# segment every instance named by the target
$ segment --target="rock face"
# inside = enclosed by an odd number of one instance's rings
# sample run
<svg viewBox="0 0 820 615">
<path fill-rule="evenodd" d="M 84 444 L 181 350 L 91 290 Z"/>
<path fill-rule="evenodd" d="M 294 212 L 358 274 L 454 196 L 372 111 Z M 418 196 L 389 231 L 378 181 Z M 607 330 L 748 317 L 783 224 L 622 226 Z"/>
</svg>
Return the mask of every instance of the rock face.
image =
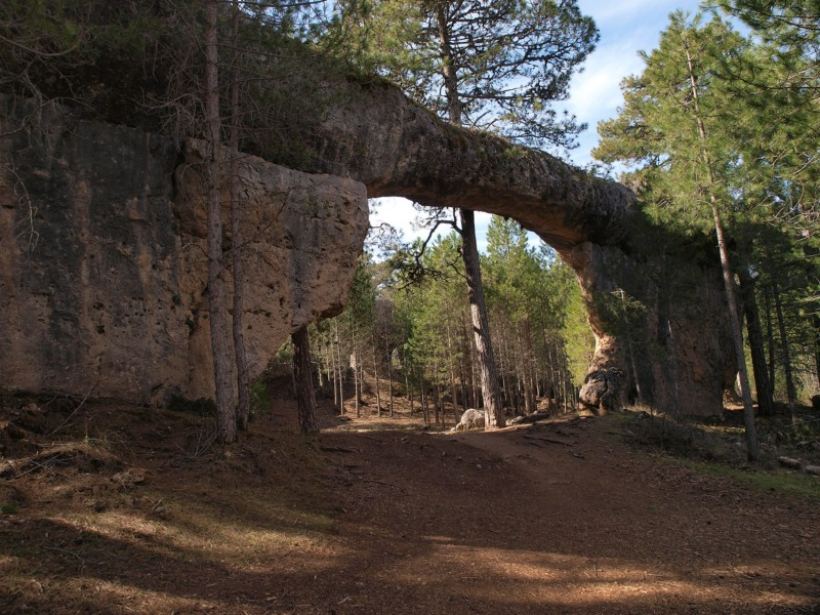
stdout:
<svg viewBox="0 0 820 615">
<path fill-rule="evenodd" d="M 0 387 L 5 389 L 63 393 L 161 403 L 175 393 L 189 398 L 210 397 L 213 389 L 208 330 L 203 185 L 196 144 L 179 149 L 172 141 L 129 128 L 76 120 L 52 111 L 40 133 L 18 132 L 0 142 L 0 251 Z M 365 187 L 352 179 L 295 172 L 248 155 L 239 164 L 246 201 L 243 206 L 246 342 L 252 376 L 260 372 L 293 330 L 324 315 L 336 314 L 343 307 L 368 224 Z M 14 114 L 6 100 L 5 116 Z"/>
<path fill-rule="evenodd" d="M 596 341 L 595 353 L 579 397 L 584 404 L 593 409 L 612 409 L 629 402 L 641 402 L 668 412 L 695 415 L 719 414 L 722 410 L 723 391 L 733 383 L 735 373 L 731 340 L 719 270 L 714 262 L 698 253 L 713 254 L 711 246 L 671 237 L 650 246 L 658 253 L 635 252 L 629 245 L 602 245 L 585 242 L 562 254 L 578 276 Z"/>
</svg>

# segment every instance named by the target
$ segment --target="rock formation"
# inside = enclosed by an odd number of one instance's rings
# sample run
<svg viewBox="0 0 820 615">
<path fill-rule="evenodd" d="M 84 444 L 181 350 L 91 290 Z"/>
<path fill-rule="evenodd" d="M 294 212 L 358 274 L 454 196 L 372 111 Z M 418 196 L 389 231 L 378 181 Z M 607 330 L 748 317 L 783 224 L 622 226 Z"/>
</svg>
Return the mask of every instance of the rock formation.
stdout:
<svg viewBox="0 0 820 615">
<path fill-rule="evenodd" d="M 207 320 L 204 184 L 195 143 L 180 150 L 173 142 L 136 129 L 72 119 L 56 111 L 48 117 L 41 132 L 18 132 L 0 142 L 0 388 L 126 399 L 131 401 L 162 403 L 175 393 L 190 399 L 213 395 Z M 365 186 L 350 179 L 292 171 L 250 156 L 241 159 L 240 173 L 244 194 L 246 339 L 251 375 L 258 375 L 292 331 L 305 324 L 342 310 L 368 225 Z"/>
<path fill-rule="evenodd" d="M 445 124 L 388 84 L 340 77 L 316 65 L 293 74 L 309 74 L 311 89 L 321 82 L 321 98 L 269 116 L 269 125 L 243 146 L 268 160 L 303 171 L 294 173 L 258 158 L 247 157 L 242 166 L 249 200 L 245 224 L 256 232 L 250 240 L 247 270 L 249 350 L 255 372 L 295 327 L 341 308 L 366 228 L 365 196 L 403 196 L 428 205 L 466 207 L 512 217 L 550 243 L 578 275 L 596 339 L 596 353 L 580 398 L 591 407 L 617 406 L 632 397 L 665 410 L 704 415 L 720 411 L 723 389 L 733 376 L 731 348 L 716 259 L 696 241 L 674 236 L 650 225 L 627 188 L 586 174 L 545 153 L 513 145 L 497 137 Z M 171 142 L 131 129 L 86 121 L 64 126 L 54 117 L 41 143 L 30 143 L 22 132 L 0 142 L 5 167 L 0 186 L 0 269 L 0 330 L 10 332 L 0 340 L 0 366 L 7 388 L 50 389 L 84 394 L 95 374 L 100 374 L 96 394 L 160 400 L 173 390 L 194 398 L 211 390 L 203 295 L 205 275 L 202 188 L 195 148 L 189 148 L 182 162 Z"/>
<path fill-rule="evenodd" d="M 282 122 L 275 131 L 281 143 L 300 142 L 299 157 L 263 140 L 250 144 L 271 159 L 280 159 L 298 168 L 350 176 L 366 184 L 369 197 L 402 196 L 427 205 L 465 207 L 511 217 L 552 245 L 577 274 L 597 341 L 587 385 L 582 388 L 581 401 L 592 407 L 619 405 L 632 396 L 664 410 L 695 414 L 713 414 L 721 410 L 723 390 L 734 378 L 732 347 L 715 250 L 701 240 L 679 237 L 652 226 L 637 205 L 634 195 L 624 186 L 586 174 L 545 153 L 514 145 L 495 136 L 449 125 L 410 101 L 393 85 L 323 75 L 327 104 L 299 117 L 299 122 Z M 618 390 L 600 386 L 610 368 L 619 369 Z"/>
</svg>

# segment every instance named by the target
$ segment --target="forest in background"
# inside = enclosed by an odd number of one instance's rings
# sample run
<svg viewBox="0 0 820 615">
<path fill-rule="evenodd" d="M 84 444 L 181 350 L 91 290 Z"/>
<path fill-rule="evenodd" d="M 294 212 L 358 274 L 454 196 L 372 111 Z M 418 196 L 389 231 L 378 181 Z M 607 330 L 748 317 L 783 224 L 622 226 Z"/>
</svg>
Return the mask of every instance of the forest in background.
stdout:
<svg viewBox="0 0 820 615">
<path fill-rule="evenodd" d="M 389 414 L 391 407 L 390 392 L 395 384 L 395 394 L 413 398 L 414 407 L 433 422 L 443 411 L 443 403 L 463 409 L 482 406 L 478 371 L 470 334 L 471 325 L 466 281 L 460 267 L 460 238 L 456 230 L 433 240 L 421 255 L 422 239 L 388 259 L 378 260 L 366 252 L 359 264 L 347 309 L 340 316 L 317 323 L 311 335 L 322 390 L 333 398 L 338 409 L 342 399 L 354 398 L 365 377 L 390 387 L 386 396 L 380 389 L 377 405 Z M 577 403 L 577 389 L 589 364 L 594 344 L 574 274 L 547 245 L 528 246 L 526 233 L 517 222 L 495 216 L 489 225 L 487 250 L 481 263 L 504 405 L 518 414 L 535 412 L 538 400 L 549 399 L 557 406 L 573 409 Z"/>
</svg>

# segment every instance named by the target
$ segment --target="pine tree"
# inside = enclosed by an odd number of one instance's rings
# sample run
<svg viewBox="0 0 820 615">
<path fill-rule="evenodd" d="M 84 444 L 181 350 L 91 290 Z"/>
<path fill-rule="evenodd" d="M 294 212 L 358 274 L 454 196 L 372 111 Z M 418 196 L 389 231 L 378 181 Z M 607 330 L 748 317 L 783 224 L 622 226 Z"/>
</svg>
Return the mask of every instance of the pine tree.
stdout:
<svg viewBox="0 0 820 615">
<path fill-rule="evenodd" d="M 644 56 L 646 67 L 641 77 L 625 80 L 626 107 L 619 117 L 598 126 L 603 140 L 594 154 L 605 161 L 631 161 L 640 164 L 637 173 L 647 195 L 661 208 L 670 207 L 691 228 L 711 226 L 716 235 L 736 359 L 743 397 L 747 452 L 751 460 L 759 457 L 751 394 L 725 223 L 724 218 L 732 201 L 728 176 L 736 152 L 723 127 L 715 121 L 721 105 L 726 105 L 726 92 L 714 75 L 718 57 L 723 53 L 744 50 L 745 42 L 721 22 L 715 19 L 702 27 L 698 20 L 690 26 L 679 12 L 672 16 L 670 26 L 662 35 L 658 49 Z"/>
<path fill-rule="evenodd" d="M 219 179 L 222 161 L 220 151 L 222 146 L 221 133 L 218 52 L 218 0 L 209 0 L 206 7 L 205 51 L 206 57 L 205 100 L 207 128 L 208 158 L 207 224 L 208 228 L 208 306 L 217 414 L 218 435 L 221 442 L 230 443 L 236 439 L 236 409 L 233 403 L 233 391 L 230 359 L 233 355 L 229 340 L 227 311 L 225 303 L 225 286 L 223 278 L 222 226 L 219 186 Z"/>
<path fill-rule="evenodd" d="M 579 128 L 571 116 L 558 117 L 547 103 L 566 97 L 570 78 L 576 67 L 593 48 L 598 36 L 593 21 L 581 15 L 575 2 L 528 1 L 508 0 L 490 3 L 475 0 L 384 0 L 380 2 L 346 3 L 339 24 L 343 28 L 359 22 L 358 32 L 347 35 L 358 43 L 357 50 L 360 61 L 402 84 L 417 83 L 407 89 L 453 124 L 494 128 L 513 138 L 533 144 L 571 146 Z M 469 292 L 471 318 L 488 429 L 504 426 L 497 369 L 483 287 L 473 211 L 461 208 L 462 260 Z M 362 32 L 386 32 L 390 35 L 370 43 Z"/>
</svg>

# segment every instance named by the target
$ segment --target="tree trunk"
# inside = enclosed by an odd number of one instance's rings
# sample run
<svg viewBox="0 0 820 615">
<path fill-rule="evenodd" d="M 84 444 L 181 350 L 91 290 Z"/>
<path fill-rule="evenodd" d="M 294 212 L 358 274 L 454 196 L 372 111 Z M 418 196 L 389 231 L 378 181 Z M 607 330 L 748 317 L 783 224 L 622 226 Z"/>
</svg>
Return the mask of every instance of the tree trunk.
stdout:
<svg viewBox="0 0 820 615">
<path fill-rule="evenodd" d="M 387 340 L 385 338 L 385 349 L 387 358 L 388 374 L 389 400 L 389 416 L 393 417 L 394 415 L 393 383 L 392 360 L 392 353 L 390 350 Z"/>
<path fill-rule="evenodd" d="M 567 396 L 567 380 L 566 375 L 562 373 L 562 394 L 563 408 L 565 415 L 568 411 L 567 402 L 568 401 Z"/>
<path fill-rule="evenodd" d="M 218 75 L 218 0 L 209 0 L 206 6 L 205 50 L 206 54 L 206 102 L 207 136 L 209 153 L 208 170 L 208 206 L 207 215 L 208 235 L 207 239 L 208 253 L 208 301 L 211 344 L 213 359 L 218 437 L 221 443 L 230 443 L 236 439 L 236 410 L 233 404 L 233 392 L 230 359 L 234 354 L 230 348 L 223 278 L 222 225 L 219 189 L 219 177 L 221 133 Z"/>
<path fill-rule="evenodd" d="M 413 392 L 409 382 L 409 378 L 408 373 L 405 366 L 405 384 L 406 394 L 408 398 L 410 409 L 410 416 L 413 417 L 414 407 Z"/>
<path fill-rule="evenodd" d="M 475 342 L 481 374 L 481 385 L 486 411 L 485 429 L 493 429 L 503 427 L 505 423 L 503 413 L 499 406 L 499 394 L 496 369 L 492 349 L 488 319 L 482 285 L 474 222 L 474 211 L 461 208 L 463 248 L 462 252 L 469 289 L 470 310 Z M 436 3 L 436 14 L 440 40 L 440 51 L 442 59 L 442 75 L 447 96 L 449 120 L 456 125 L 461 125 L 462 107 L 458 91 L 458 78 L 450 44 L 450 38 L 445 11 L 445 3 Z"/>
<path fill-rule="evenodd" d="M 316 405 L 311 362 L 309 335 L 307 326 L 303 326 L 293 333 L 291 337 L 294 349 L 293 362 L 293 368 L 300 429 L 303 434 L 315 433 L 319 430 L 316 420 Z"/>
<path fill-rule="evenodd" d="M 442 412 L 441 398 L 439 385 L 440 384 L 436 383 L 434 388 L 435 394 L 435 424 L 439 425 L 443 423 L 441 416 Z"/>
<path fill-rule="evenodd" d="M 485 428 L 489 430 L 502 427 L 506 424 L 501 405 L 496 367 L 490 336 L 489 324 L 483 290 L 475 232 L 474 211 L 461 209 L 463 248 L 463 259 L 468 280 L 470 308 L 474 335 L 474 340 L 480 372 L 481 387 L 486 413 Z"/>
<path fill-rule="evenodd" d="M 523 370 L 526 389 L 525 390 L 525 408 L 527 413 L 531 413 L 536 410 L 537 398 L 537 386 L 536 381 L 537 377 L 534 373 L 535 353 L 532 342 L 531 326 L 528 317 L 524 322 L 525 358 L 525 369 Z"/>
<path fill-rule="evenodd" d="M 325 391 L 326 387 L 324 377 L 324 370 L 322 368 L 321 362 L 316 371 L 317 376 L 318 394 L 323 395 Z M 319 354 L 320 358 L 322 355 L 321 350 Z"/>
<path fill-rule="evenodd" d="M 456 330 L 457 340 L 460 354 L 459 367 L 459 373 L 462 403 L 465 408 L 474 407 L 470 398 L 470 387 L 468 378 L 469 368 L 469 354 L 465 339 L 463 327 L 459 326 Z M 459 325 L 464 324 L 460 320 Z"/>
<path fill-rule="evenodd" d="M 746 317 L 746 324 L 755 380 L 755 385 L 759 410 L 762 415 L 771 416 L 773 412 L 773 403 L 769 383 L 762 334 L 754 288 L 754 281 L 748 271 L 745 269 L 740 272 L 740 276 L 743 309 Z"/>
<path fill-rule="evenodd" d="M 231 125 L 229 145 L 231 159 L 230 166 L 230 207 L 232 242 L 233 294 L 233 324 L 232 329 L 236 364 L 238 397 L 237 412 L 238 427 L 243 430 L 247 429 L 250 413 L 250 388 L 247 358 L 244 341 L 243 327 L 244 315 L 243 301 L 244 297 L 244 282 L 242 262 L 242 248 L 243 238 L 241 230 L 240 185 L 238 175 L 240 100 L 239 99 L 239 61 L 238 46 L 239 12 L 238 0 L 233 1 L 233 15 L 232 34 L 235 53 L 231 89 Z"/>
<path fill-rule="evenodd" d="M 469 322 L 469 314 L 465 314 L 465 335 L 467 340 L 469 375 L 469 385 L 471 396 L 471 406 L 474 408 L 480 408 L 478 386 L 475 370 L 476 366 L 474 359 L 474 346 L 470 336 L 471 325 Z"/>
<path fill-rule="evenodd" d="M 337 368 L 338 388 L 339 395 L 338 406 L 339 414 L 343 416 L 345 412 L 344 401 L 344 377 L 346 371 L 343 364 L 342 359 L 340 340 L 338 322 L 338 320 L 334 320 L 334 331 L 336 352 L 335 363 Z"/>
<path fill-rule="evenodd" d="M 423 420 L 425 425 L 429 425 L 429 416 L 427 398 L 423 382 L 422 383 L 420 389 L 421 407 L 423 416 Z"/>
<path fill-rule="evenodd" d="M 701 147 L 701 157 L 707 173 L 709 203 L 711 208 L 716 233 L 725 290 L 728 306 L 737 365 L 740 376 L 744 410 L 745 432 L 748 458 L 753 461 L 759 459 L 759 450 L 754 419 L 754 412 L 748 376 L 746 368 L 745 355 L 735 293 L 735 287 L 730 265 L 728 250 L 718 204 L 713 189 L 714 183 L 712 174 L 710 157 L 706 148 L 706 131 L 700 111 L 697 84 L 689 49 L 684 40 L 696 121 Z"/>
<path fill-rule="evenodd" d="M 796 419 L 794 413 L 795 407 L 796 393 L 790 356 L 790 346 L 786 330 L 782 307 L 782 303 L 778 285 L 776 281 L 773 281 L 773 291 L 774 301 L 779 332 L 781 340 L 782 354 L 782 359 L 786 381 L 788 407 L 792 422 Z"/>
<path fill-rule="evenodd" d="M 814 327 L 815 339 L 815 375 L 820 387 L 820 317 L 815 313 L 812 317 L 812 322 Z"/>
<path fill-rule="evenodd" d="M 770 297 L 771 291 L 769 287 L 764 287 L 764 299 L 766 314 L 767 335 L 768 357 L 768 375 L 771 395 L 773 402 L 775 398 L 776 372 L 776 353 L 774 339 L 772 318 L 771 315 L 772 310 Z"/>
<path fill-rule="evenodd" d="M 372 335 L 373 352 L 372 356 L 373 360 L 374 373 L 376 393 L 377 409 L 377 416 L 381 416 L 381 407 L 380 384 L 377 355 L 377 347 L 375 333 L 374 331 Z"/>
<path fill-rule="evenodd" d="M 446 329 L 448 355 L 447 359 L 452 401 L 453 414 L 455 415 L 457 411 L 457 404 L 458 406 L 457 397 L 456 386 L 455 371 L 453 363 L 454 357 L 450 323 L 448 321 Z"/>
<path fill-rule="evenodd" d="M 336 364 L 334 347 L 332 339 L 330 343 L 331 365 L 333 388 L 333 403 L 338 413 L 341 414 L 342 407 L 339 401 L 339 387 L 337 366 Z"/>
<path fill-rule="evenodd" d="M 361 416 L 360 401 L 360 392 L 359 371 L 357 358 L 355 352 L 351 356 L 351 366 L 353 370 L 354 384 L 354 408 L 357 419 Z"/>
</svg>

